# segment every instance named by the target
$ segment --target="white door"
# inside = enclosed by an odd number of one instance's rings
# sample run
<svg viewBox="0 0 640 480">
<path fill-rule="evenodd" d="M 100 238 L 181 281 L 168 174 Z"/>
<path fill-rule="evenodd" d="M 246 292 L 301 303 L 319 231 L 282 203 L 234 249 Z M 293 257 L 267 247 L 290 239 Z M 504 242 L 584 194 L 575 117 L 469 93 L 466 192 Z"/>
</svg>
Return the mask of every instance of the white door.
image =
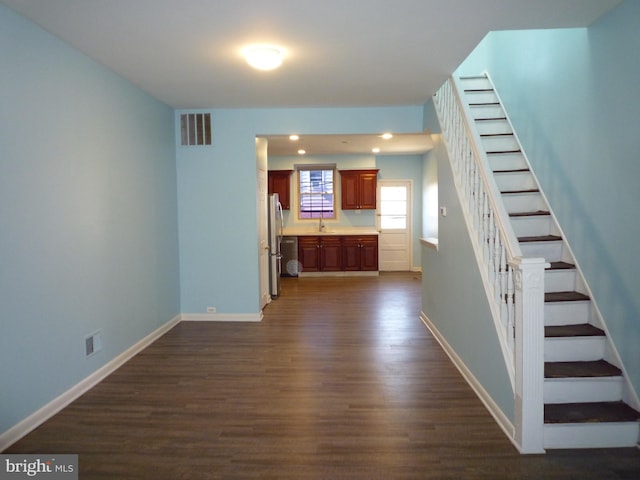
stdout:
<svg viewBox="0 0 640 480">
<path fill-rule="evenodd" d="M 379 180 L 377 193 L 378 205 L 379 255 L 379 271 L 411 271 L 412 252 L 411 231 L 411 180 Z"/>
<path fill-rule="evenodd" d="M 269 260 L 268 227 L 267 215 L 268 213 L 268 184 L 267 161 L 267 140 L 263 138 L 256 138 L 257 172 L 257 193 L 258 227 L 259 271 L 260 309 L 264 308 L 271 299 L 269 288 Z"/>
</svg>

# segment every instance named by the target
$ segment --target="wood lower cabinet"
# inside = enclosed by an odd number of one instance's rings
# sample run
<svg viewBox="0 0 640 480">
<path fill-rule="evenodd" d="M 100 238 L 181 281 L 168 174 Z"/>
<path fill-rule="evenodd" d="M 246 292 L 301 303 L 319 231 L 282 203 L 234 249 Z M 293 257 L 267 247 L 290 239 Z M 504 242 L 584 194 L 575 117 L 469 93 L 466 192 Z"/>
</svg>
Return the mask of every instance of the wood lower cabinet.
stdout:
<svg viewBox="0 0 640 480">
<path fill-rule="evenodd" d="M 315 272 L 320 271 L 320 254 L 319 245 L 320 237 L 312 236 L 302 236 L 298 238 L 298 259 L 300 272 Z"/>
<path fill-rule="evenodd" d="M 342 271 L 342 236 L 304 236 L 298 238 L 298 259 L 302 272 L 333 271 Z"/>
<path fill-rule="evenodd" d="M 320 271 L 342 271 L 342 238 L 337 236 L 322 236 L 320 239 Z"/>
<path fill-rule="evenodd" d="M 369 236 L 345 236 L 343 242 L 343 270 L 348 271 L 378 271 L 378 237 L 374 235 Z"/>
<path fill-rule="evenodd" d="M 358 271 L 378 271 L 378 239 L 376 235 L 351 236 L 352 235 L 338 236 L 326 235 L 328 236 L 298 236 L 298 259 L 302 273 L 307 272 Z"/>
</svg>

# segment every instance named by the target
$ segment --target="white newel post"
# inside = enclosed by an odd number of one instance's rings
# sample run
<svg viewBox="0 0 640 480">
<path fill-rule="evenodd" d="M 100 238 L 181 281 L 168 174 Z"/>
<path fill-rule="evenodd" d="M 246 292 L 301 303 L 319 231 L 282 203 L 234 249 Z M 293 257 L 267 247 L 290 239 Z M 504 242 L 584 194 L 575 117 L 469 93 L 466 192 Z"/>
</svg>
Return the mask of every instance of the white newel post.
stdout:
<svg viewBox="0 0 640 480">
<path fill-rule="evenodd" d="M 512 263 L 515 273 L 515 297 L 516 313 L 515 336 L 515 439 L 522 453 L 544 453 L 544 402 L 543 395 L 544 373 L 544 274 L 547 263 L 541 258 L 519 258 Z"/>
</svg>

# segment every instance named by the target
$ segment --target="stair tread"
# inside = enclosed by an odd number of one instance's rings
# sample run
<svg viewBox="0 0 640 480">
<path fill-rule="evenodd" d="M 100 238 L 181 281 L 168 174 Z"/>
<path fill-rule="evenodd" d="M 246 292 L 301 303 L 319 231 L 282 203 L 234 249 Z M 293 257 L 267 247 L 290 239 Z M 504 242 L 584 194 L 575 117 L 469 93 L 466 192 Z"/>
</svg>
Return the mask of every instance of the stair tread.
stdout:
<svg viewBox="0 0 640 480">
<path fill-rule="evenodd" d="M 606 332 L 590 324 L 578 324 L 576 325 L 567 325 L 545 326 L 544 329 L 545 338 L 578 337 L 585 337 L 604 336 Z"/>
<path fill-rule="evenodd" d="M 496 174 L 515 173 L 519 173 L 530 172 L 530 168 L 523 168 L 519 169 L 513 169 L 497 170 L 493 170 L 493 173 Z"/>
<path fill-rule="evenodd" d="M 515 149 L 511 150 L 502 150 L 488 151 L 484 152 L 488 155 L 505 154 L 510 154 L 521 153 L 521 150 L 519 149 Z"/>
<path fill-rule="evenodd" d="M 507 118 L 505 117 L 486 117 L 482 118 L 475 118 L 474 121 L 486 121 L 503 120 L 507 120 Z"/>
<path fill-rule="evenodd" d="M 536 189 L 511 190 L 509 191 L 501 191 L 500 193 L 504 195 L 507 194 L 513 194 L 532 193 L 538 193 L 540 189 L 535 188 Z"/>
<path fill-rule="evenodd" d="M 498 102 L 473 102 L 475 103 L 471 103 L 467 104 L 471 107 L 478 106 L 486 106 L 493 105 L 491 106 L 500 105 L 500 103 Z"/>
<path fill-rule="evenodd" d="M 604 377 L 620 377 L 622 373 L 620 369 L 604 360 L 599 360 L 595 361 L 558 362 L 545 362 L 544 369 L 544 374 L 545 378 L 581 378 Z"/>
<path fill-rule="evenodd" d="M 527 242 L 542 242 L 557 241 L 561 241 L 562 237 L 555 235 L 545 235 L 543 236 L 528 236 L 518 237 L 518 241 L 526 243 Z"/>
<path fill-rule="evenodd" d="M 616 422 L 632 422 L 640 420 L 640 413 L 628 405 L 623 402 L 593 402 L 589 403 L 546 404 L 544 405 L 544 423 L 593 423 Z"/>
<path fill-rule="evenodd" d="M 510 132 L 506 132 L 502 133 L 490 133 L 480 134 L 480 138 L 487 137 L 505 136 L 509 136 L 513 137 L 514 135 L 514 133 Z"/>
<path fill-rule="evenodd" d="M 492 88 L 479 88 L 475 89 L 464 89 L 464 92 L 492 92 L 495 90 Z"/>
<path fill-rule="evenodd" d="M 550 262 L 550 268 L 546 269 L 548 270 L 571 270 L 576 268 L 575 265 L 570 263 L 561 261 L 556 261 L 558 262 Z"/>
<path fill-rule="evenodd" d="M 511 217 L 518 217 L 537 216 L 550 216 L 550 211 L 538 210 L 537 211 L 521 212 L 513 212 L 508 215 Z"/>
<path fill-rule="evenodd" d="M 564 292 L 545 292 L 545 302 L 556 302 L 577 301 L 581 301 L 590 300 L 589 296 L 579 292 L 571 291 Z"/>
</svg>

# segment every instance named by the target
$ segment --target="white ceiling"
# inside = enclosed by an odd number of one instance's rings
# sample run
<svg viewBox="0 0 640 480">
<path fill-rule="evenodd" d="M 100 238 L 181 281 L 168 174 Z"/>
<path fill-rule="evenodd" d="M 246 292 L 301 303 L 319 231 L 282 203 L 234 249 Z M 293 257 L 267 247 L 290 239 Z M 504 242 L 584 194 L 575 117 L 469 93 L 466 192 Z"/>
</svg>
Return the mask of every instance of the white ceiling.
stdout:
<svg viewBox="0 0 640 480">
<path fill-rule="evenodd" d="M 382 139 L 380 134 L 366 135 L 362 134 L 350 135 L 301 135 L 297 141 L 291 141 L 288 136 L 281 135 L 267 136 L 269 155 L 297 155 L 298 149 L 303 149 L 307 154 L 324 155 L 353 154 L 372 154 L 372 148 L 377 147 L 381 151 L 375 155 L 396 154 L 421 154 L 433 148 L 431 137 L 428 133 L 404 134 L 396 134 L 390 139 Z"/>
<path fill-rule="evenodd" d="M 423 104 L 490 30 L 587 26 L 621 0 L 0 0 L 5 4 L 139 86 L 160 100 L 175 108 L 268 107 L 319 107 L 413 105 Z M 283 67 L 273 73 L 250 70 L 238 54 L 242 46 L 254 42 L 268 42 L 282 45 L 289 51 Z"/>
</svg>

